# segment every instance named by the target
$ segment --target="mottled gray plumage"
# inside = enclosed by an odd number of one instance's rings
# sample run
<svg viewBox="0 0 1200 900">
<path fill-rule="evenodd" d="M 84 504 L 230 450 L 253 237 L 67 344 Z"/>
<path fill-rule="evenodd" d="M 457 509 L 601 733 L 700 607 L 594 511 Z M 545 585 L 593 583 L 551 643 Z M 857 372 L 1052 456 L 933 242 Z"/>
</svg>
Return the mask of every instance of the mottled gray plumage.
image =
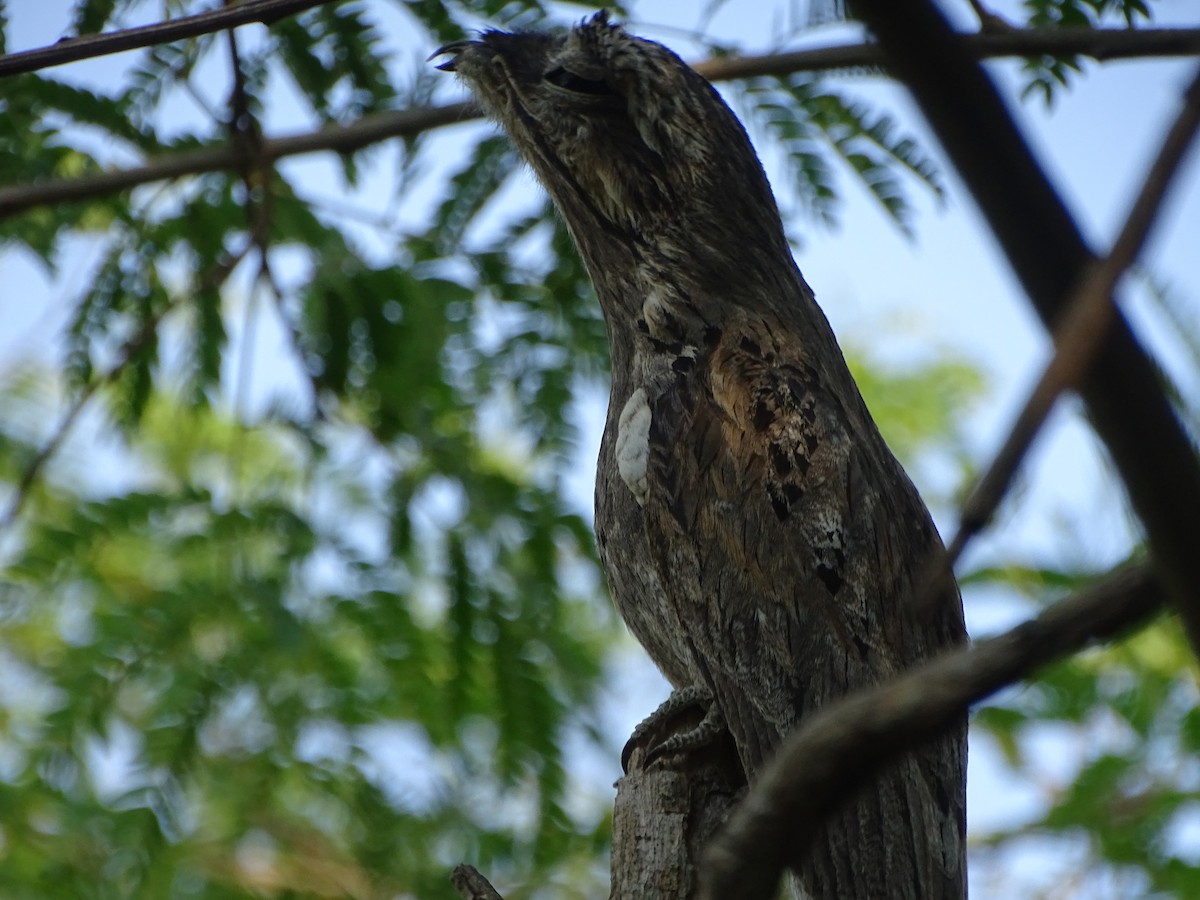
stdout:
<svg viewBox="0 0 1200 900">
<path fill-rule="evenodd" d="M 710 695 L 751 779 L 787 732 L 822 704 L 861 686 L 874 684 L 964 638 L 961 604 L 951 583 L 933 614 L 918 620 L 907 604 L 914 580 L 940 541 L 918 493 L 882 440 L 853 381 L 827 322 L 793 261 L 769 185 L 744 129 L 713 88 L 666 47 L 632 36 L 600 14 L 565 35 L 485 33 L 479 40 L 450 45 L 445 68 L 457 72 L 508 134 L 556 202 L 596 284 L 611 343 L 613 382 L 597 477 L 595 529 L 616 606 L 673 686 Z M 813 898 L 956 898 L 964 895 L 964 728 L 899 762 L 831 821 L 814 854 L 797 865 L 801 881 Z"/>
</svg>

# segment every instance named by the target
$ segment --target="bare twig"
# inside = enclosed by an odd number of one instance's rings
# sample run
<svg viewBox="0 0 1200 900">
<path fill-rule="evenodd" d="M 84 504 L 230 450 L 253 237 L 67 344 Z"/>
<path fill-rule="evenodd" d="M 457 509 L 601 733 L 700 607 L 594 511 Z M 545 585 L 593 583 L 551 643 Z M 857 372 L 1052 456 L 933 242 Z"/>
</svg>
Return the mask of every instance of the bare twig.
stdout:
<svg viewBox="0 0 1200 900">
<path fill-rule="evenodd" d="M 962 42 L 979 58 L 1049 53 L 1084 53 L 1100 59 L 1200 54 L 1200 29 L 1128 30 L 1124 29 L 1064 30 L 965 35 Z M 0 189 L 0 217 L 12 215 L 33 207 L 82 200 L 113 194 L 145 183 L 223 169 L 236 169 L 246 164 L 245 155 L 236 146 L 224 145 L 164 156 L 137 167 L 81 177 Z M 393 137 L 412 137 L 431 129 L 480 117 L 480 111 L 472 104 L 459 103 L 442 106 L 378 113 L 346 126 L 328 126 L 320 130 L 262 141 L 263 153 L 268 160 L 321 151 L 348 153 Z M 779 76 L 798 72 L 881 65 L 884 61 L 877 44 L 858 44 L 765 55 L 716 58 L 695 63 L 695 68 L 711 80 L 719 81 L 760 76 Z"/>
<path fill-rule="evenodd" d="M 484 876 L 473 867 L 467 864 L 459 864 L 453 871 L 450 878 L 452 884 L 464 900 L 504 900 L 501 896 Z"/>
<path fill-rule="evenodd" d="M 931 0 L 858 0 L 854 8 L 889 53 L 889 69 L 905 82 L 975 198 L 1044 323 L 1051 329 L 1059 323 L 1072 292 L 1094 259 L 1075 222 L 1027 146 L 997 90 Z M 1163 585 L 1179 609 L 1194 650 L 1200 651 L 1200 568 L 1195 563 L 1196 546 L 1200 546 L 1200 470 L 1194 448 L 1163 391 L 1157 369 L 1118 310 L 1088 373 L 1079 388 L 1094 427 L 1106 445 L 1144 527 Z"/>
<path fill-rule="evenodd" d="M 250 161 L 241 171 L 242 183 L 246 193 L 244 207 L 248 231 L 262 261 L 269 256 L 268 239 L 271 224 L 273 167 L 263 159 L 261 129 L 251 109 L 235 28 L 226 31 L 232 72 L 232 87 L 228 127 L 232 145 L 241 147 Z M 252 291 L 246 300 L 239 358 L 237 363 L 234 393 L 234 411 L 244 416 L 254 365 L 254 337 L 258 294 Z M 245 441 L 245 429 L 236 429 L 230 451 L 231 473 L 234 485 L 240 485 L 243 472 Z"/>
<path fill-rule="evenodd" d="M 330 1 L 326 0 L 250 0 L 239 4 L 225 6 L 206 12 L 138 27 L 111 32 L 63 39 L 50 46 L 0 56 L 0 77 L 35 71 L 83 60 L 199 36 L 250 23 L 272 24 L 276 21 Z"/>
<path fill-rule="evenodd" d="M 1172 181 L 1193 142 L 1200 120 L 1200 69 L 1183 96 L 1183 107 L 1167 134 L 1109 255 L 1101 262 L 1088 266 L 1055 333 L 1055 353 L 1034 387 L 1004 443 L 963 506 L 959 528 L 947 549 L 945 563 L 938 563 L 938 571 L 946 572 L 956 563 L 968 542 L 985 527 L 1006 493 L 1021 462 L 1059 395 L 1076 386 L 1090 368 L 1112 321 L 1114 310 L 1113 293 L 1120 277 L 1133 264 L 1145 244 Z"/>
<path fill-rule="evenodd" d="M 968 707 L 1050 662 L 1079 651 L 1093 642 L 1111 639 L 1157 615 L 1167 600 L 1150 564 L 1140 563 L 1124 567 L 1016 628 L 967 649 L 953 651 L 881 687 L 854 695 L 823 709 L 790 736 L 708 849 L 702 898 L 771 898 L 787 859 L 800 857 L 823 821 L 877 771 L 901 753 L 934 736 L 962 715 Z"/>
<path fill-rule="evenodd" d="M 0 189 L 0 219 L 35 207 L 89 199 L 116 193 L 147 183 L 211 171 L 241 169 L 252 161 L 244 148 L 233 143 L 160 157 L 136 168 L 111 171 L 75 179 L 65 179 Z M 311 132 L 261 141 L 262 160 L 270 162 L 286 157 L 320 151 L 349 153 L 390 138 L 415 136 L 427 130 L 478 116 L 478 111 L 464 102 L 445 106 L 379 113 L 345 126 L 330 126 Z"/>
</svg>

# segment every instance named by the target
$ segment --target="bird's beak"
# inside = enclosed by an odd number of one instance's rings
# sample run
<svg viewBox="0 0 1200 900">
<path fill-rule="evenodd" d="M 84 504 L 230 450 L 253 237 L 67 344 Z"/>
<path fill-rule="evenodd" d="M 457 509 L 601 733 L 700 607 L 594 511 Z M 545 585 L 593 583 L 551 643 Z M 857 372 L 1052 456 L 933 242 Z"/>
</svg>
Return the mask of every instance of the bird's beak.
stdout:
<svg viewBox="0 0 1200 900">
<path fill-rule="evenodd" d="M 436 66 L 438 70 L 449 72 L 455 72 L 462 54 L 469 48 L 479 43 L 478 41 L 466 40 L 461 40 L 444 45 L 433 52 L 426 60 L 428 62 L 445 55 L 451 55 L 450 59 Z"/>
</svg>

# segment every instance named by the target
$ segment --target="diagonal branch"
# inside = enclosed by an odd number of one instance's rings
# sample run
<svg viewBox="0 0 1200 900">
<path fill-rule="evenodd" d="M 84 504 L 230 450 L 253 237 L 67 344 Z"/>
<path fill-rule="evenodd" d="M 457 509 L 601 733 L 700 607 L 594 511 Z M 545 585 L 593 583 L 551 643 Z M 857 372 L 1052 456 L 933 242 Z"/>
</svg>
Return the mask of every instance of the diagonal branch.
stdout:
<svg viewBox="0 0 1200 900">
<path fill-rule="evenodd" d="M 975 59 L 1047 53 L 1078 53 L 1104 60 L 1140 56 L 1200 55 L 1200 29 L 1166 29 L 1150 30 L 1106 29 L 1018 30 L 1010 33 L 963 35 L 963 42 Z M 235 146 L 223 145 L 159 157 L 137 167 L 81 177 L 0 188 L 0 217 L 10 216 L 34 207 L 83 200 L 117 193 L 145 183 L 216 170 L 243 168 L 246 155 Z M 394 137 L 413 137 L 432 129 L 479 117 L 482 113 L 472 104 L 458 103 L 437 107 L 418 108 L 374 114 L 349 125 L 328 126 L 319 130 L 262 141 L 262 153 L 269 160 L 322 151 L 349 153 Z M 885 61 L 878 44 L 864 43 L 764 55 L 713 58 L 695 63 L 695 68 L 709 80 L 720 81 L 761 76 L 782 76 L 798 72 L 878 66 Z M 6 58 L 0 57 L 0 73 Z"/>
<path fill-rule="evenodd" d="M 966 708 L 1050 662 L 1076 652 L 1094 642 L 1112 639 L 1160 613 L 1167 599 L 1149 563 L 1127 565 L 1015 629 L 969 648 L 950 652 L 888 684 L 848 697 L 821 710 L 791 735 L 707 850 L 702 897 L 772 898 L 787 860 L 801 856 L 825 818 L 872 776 L 901 753 L 934 736 L 961 716 Z"/>
<path fill-rule="evenodd" d="M 1122 274 L 1135 262 L 1147 240 L 1169 188 L 1200 127 L 1200 69 L 1183 96 L 1183 106 L 1161 146 L 1109 255 L 1101 262 L 1087 268 L 1055 333 L 1056 351 L 1029 397 L 1001 448 L 963 506 L 959 529 L 947 549 L 943 571 L 953 567 L 968 542 L 984 528 L 1009 488 L 1021 462 L 1060 394 L 1077 386 L 1094 361 L 1116 311 L 1112 295 Z"/>
<path fill-rule="evenodd" d="M 0 56 L 0 77 L 36 71 L 73 62 L 190 38 L 250 23 L 271 24 L 278 20 L 326 3 L 331 0 L 251 0 L 241 3 L 225 6 L 206 12 L 133 28 L 63 39 L 50 46 Z"/>
<path fill-rule="evenodd" d="M 244 146 L 225 144 L 160 157 L 136 168 L 115 170 L 76 179 L 63 179 L 0 189 L 0 219 L 35 207 L 84 200 L 114 194 L 143 184 L 212 171 L 241 169 L 254 162 Z M 395 111 L 373 115 L 346 126 L 329 126 L 321 129 L 280 138 L 262 140 L 259 149 L 263 163 L 270 163 L 282 158 L 320 151 L 349 153 L 393 137 L 413 137 L 429 129 L 480 116 L 478 110 L 465 102 L 446 106 Z"/>
<path fill-rule="evenodd" d="M 905 82 L 978 203 L 1047 328 L 1054 328 L 1063 317 L 1072 290 L 1095 260 L 1072 217 L 1027 146 L 997 90 L 931 0 L 858 0 L 853 7 L 889 53 L 889 69 Z M 1196 452 L 1163 391 L 1157 369 L 1118 310 L 1080 388 L 1094 428 L 1105 443 L 1145 529 L 1157 571 L 1182 618 L 1193 648 L 1200 652 L 1200 568 L 1195 561 L 1200 539 L 1200 474 Z"/>
</svg>

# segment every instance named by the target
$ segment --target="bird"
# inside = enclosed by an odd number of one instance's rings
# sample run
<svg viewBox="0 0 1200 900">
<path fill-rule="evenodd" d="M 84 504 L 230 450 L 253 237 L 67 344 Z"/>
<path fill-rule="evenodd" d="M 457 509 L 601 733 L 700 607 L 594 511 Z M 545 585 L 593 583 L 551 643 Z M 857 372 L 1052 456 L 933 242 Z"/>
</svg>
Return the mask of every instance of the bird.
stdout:
<svg viewBox="0 0 1200 900">
<path fill-rule="evenodd" d="M 856 386 L 831 327 L 795 262 L 765 171 L 741 122 L 713 86 L 664 45 L 632 34 L 602 10 L 566 32 L 488 32 L 443 46 L 430 57 L 461 79 L 510 140 L 552 198 L 589 272 L 603 313 L 611 355 L 611 389 L 597 468 L 595 522 L 598 551 L 619 614 L 673 687 L 671 698 L 634 733 L 655 741 L 641 763 L 655 765 L 728 732 L 751 783 L 787 734 L 824 705 L 856 690 L 876 685 L 966 640 L 961 600 L 952 577 L 940 580 L 935 603 L 918 607 L 911 600 L 942 543 L 922 498 L 879 432 Z M 902 757 L 832 816 L 806 859 L 792 863 L 804 891 L 811 898 L 957 898 L 965 896 L 965 803 L 966 717 L 957 727 Z M 701 724 L 670 731 L 680 709 L 700 704 Z"/>
</svg>

